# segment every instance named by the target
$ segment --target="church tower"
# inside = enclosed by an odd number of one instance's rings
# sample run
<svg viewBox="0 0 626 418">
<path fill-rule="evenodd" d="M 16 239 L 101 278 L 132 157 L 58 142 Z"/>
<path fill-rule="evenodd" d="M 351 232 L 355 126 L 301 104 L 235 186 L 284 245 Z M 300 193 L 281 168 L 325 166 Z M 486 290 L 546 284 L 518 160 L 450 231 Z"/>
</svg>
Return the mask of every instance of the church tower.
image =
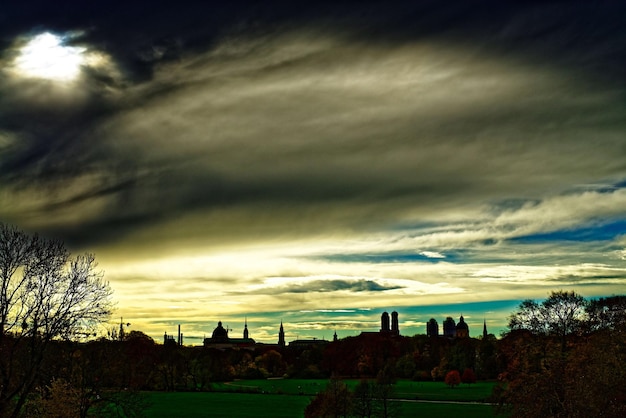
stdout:
<svg viewBox="0 0 626 418">
<path fill-rule="evenodd" d="M 486 339 L 488 336 L 487 328 L 486 324 L 486 320 L 484 319 L 483 335 L 483 339 Z"/>
<path fill-rule="evenodd" d="M 247 326 L 247 318 L 246 316 L 245 321 L 243 335 L 244 340 L 249 338 L 249 334 Z"/>
<path fill-rule="evenodd" d="M 451 338 L 455 337 L 456 333 L 456 324 L 453 318 L 451 317 L 446 317 L 445 321 L 443 323 L 443 332 L 445 337 Z"/>
<path fill-rule="evenodd" d="M 399 335 L 399 327 L 398 312 L 394 311 L 393 311 L 391 315 L 392 322 L 391 323 L 391 332 L 395 335 Z"/>
<path fill-rule="evenodd" d="M 278 345 L 282 347 L 286 346 L 285 345 L 285 338 L 283 324 L 281 319 L 281 322 L 279 332 L 279 336 Z"/>
<path fill-rule="evenodd" d="M 389 332 L 390 330 L 390 322 L 389 315 L 387 312 L 383 312 L 381 316 L 381 327 L 380 332 L 385 333 Z"/>
<path fill-rule="evenodd" d="M 437 321 L 433 318 L 432 318 L 428 321 L 427 326 L 427 335 L 430 337 L 437 337 L 439 334 L 439 327 Z"/>
</svg>

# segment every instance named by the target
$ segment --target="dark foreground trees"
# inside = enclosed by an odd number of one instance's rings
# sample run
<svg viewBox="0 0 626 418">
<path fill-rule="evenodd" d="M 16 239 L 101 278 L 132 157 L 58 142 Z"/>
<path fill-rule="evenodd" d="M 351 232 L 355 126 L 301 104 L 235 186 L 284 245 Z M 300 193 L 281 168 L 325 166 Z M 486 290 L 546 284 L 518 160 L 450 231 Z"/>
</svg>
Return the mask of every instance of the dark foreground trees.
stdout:
<svg viewBox="0 0 626 418">
<path fill-rule="evenodd" d="M 532 300 L 527 300 L 521 303 L 517 311 L 509 317 L 509 328 L 512 330 L 518 330 L 523 329 L 528 330 L 538 335 L 550 336 L 558 338 L 564 351 L 567 337 L 579 333 L 583 329 L 585 320 L 585 309 L 587 304 L 584 298 L 580 295 L 574 292 L 557 291 L 551 293 L 547 299 L 540 304 Z"/>
<path fill-rule="evenodd" d="M 595 416 L 610 417 L 621 417 L 626 416 L 626 342 L 625 304 L 622 296 L 586 301 L 581 296 L 571 292 L 554 292 L 541 304 L 526 300 L 511 317 L 510 326 L 511 330 L 500 343 L 500 355 L 507 368 L 501 376 L 502 383 L 496 396 L 511 418 L 527 418 L 540 416 L 578 418 Z"/>
<path fill-rule="evenodd" d="M 305 418 L 394 418 L 400 416 L 399 403 L 392 400 L 394 380 L 389 371 L 384 369 L 380 372 L 375 380 L 362 379 L 351 393 L 345 383 L 336 377 L 332 377 L 326 389 L 315 396 L 305 410 Z"/>
<path fill-rule="evenodd" d="M 58 339 L 81 339 L 93 334 L 96 326 L 107 319 L 111 312 L 111 289 L 98 270 L 94 255 L 88 254 L 71 257 L 62 242 L 24 233 L 16 228 L 0 223 L 0 417 L 17 417 L 29 395 L 38 386 L 43 386 L 51 383 L 41 380 L 41 366 L 51 341 Z"/>
</svg>

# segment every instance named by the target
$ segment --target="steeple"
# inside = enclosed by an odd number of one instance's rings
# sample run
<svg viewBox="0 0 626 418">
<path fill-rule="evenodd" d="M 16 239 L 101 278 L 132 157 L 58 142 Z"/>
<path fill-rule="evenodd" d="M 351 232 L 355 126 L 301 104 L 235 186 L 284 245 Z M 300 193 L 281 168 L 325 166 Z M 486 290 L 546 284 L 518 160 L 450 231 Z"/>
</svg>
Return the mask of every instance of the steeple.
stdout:
<svg viewBox="0 0 626 418">
<path fill-rule="evenodd" d="M 335 330 L 333 338 L 333 341 L 338 341 L 338 337 L 336 331 L 337 330 Z"/>
<path fill-rule="evenodd" d="M 243 335 L 244 340 L 249 338 L 249 334 L 247 326 L 247 318 L 246 316 L 245 321 Z"/>
<path fill-rule="evenodd" d="M 282 347 L 286 346 L 285 345 L 285 338 L 283 324 L 281 319 L 281 322 L 279 332 L 279 336 L 278 345 Z"/>
<path fill-rule="evenodd" d="M 483 338 L 487 338 L 488 335 L 486 323 L 486 320 L 484 319 L 483 336 Z"/>
</svg>

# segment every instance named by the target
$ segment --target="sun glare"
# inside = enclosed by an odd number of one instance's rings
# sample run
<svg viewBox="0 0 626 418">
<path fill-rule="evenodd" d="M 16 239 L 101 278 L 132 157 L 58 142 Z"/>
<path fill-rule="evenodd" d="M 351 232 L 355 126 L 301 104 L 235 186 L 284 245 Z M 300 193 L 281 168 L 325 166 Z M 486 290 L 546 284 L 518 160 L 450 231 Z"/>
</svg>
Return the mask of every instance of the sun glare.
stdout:
<svg viewBox="0 0 626 418">
<path fill-rule="evenodd" d="M 84 53 L 87 48 L 64 45 L 64 37 L 59 36 L 48 32 L 45 32 L 34 37 L 20 49 L 20 53 L 15 62 L 16 69 L 22 76 L 57 81 L 71 81 L 77 78 L 81 71 L 81 66 L 84 62 Z"/>
</svg>

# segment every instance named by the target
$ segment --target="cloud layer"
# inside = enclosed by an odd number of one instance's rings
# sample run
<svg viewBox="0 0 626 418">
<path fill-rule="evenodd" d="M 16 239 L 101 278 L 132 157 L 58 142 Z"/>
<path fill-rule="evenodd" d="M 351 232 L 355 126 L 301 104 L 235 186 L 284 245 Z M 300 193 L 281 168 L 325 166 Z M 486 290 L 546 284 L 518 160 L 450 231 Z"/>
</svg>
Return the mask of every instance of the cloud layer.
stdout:
<svg viewBox="0 0 626 418">
<path fill-rule="evenodd" d="M 542 297 L 555 288 L 573 288 L 588 297 L 623 292 L 625 275 L 626 129 L 623 79 L 625 31 L 617 21 L 624 6 L 572 3 L 566 6 L 480 2 L 445 9 L 436 2 L 382 4 L 371 2 L 359 12 L 348 4 L 295 9 L 278 3 L 252 8 L 228 7 L 213 14 L 195 7 L 171 13 L 158 2 L 139 20 L 140 8 L 129 7 L 120 17 L 112 11 L 76 9 L 63 19 L 52 10 L 44 20 L 31 9 L 13 9 L 21 17 L 3 28 L 2 77 L 0 84 L 0 219 L 30 230 L 61 237 L 75 250 L 95 251 L 119 298 L 119 312 L 141 319 L 148 332 L 159 333 L 165 316 L 186 322 L 198 336 L 218 318 L 257 314 L 268 333 L 277 317 L 301 310 L 397 309 L 415 306 Z M 102 59 L 84 67 L 81 78 L 70 85 L 22 77 L 11 69 L 22 45 L 38 32 L 38 28 L 72 34 L 70 43 Z M 337 325 L 337 316 L 313 321 Z M 341 319 L 352 325 L 365 317 Z M 415 325 L 429 318 L 410 318 Z M 312 324 L 310 335 L 321 335 Z"/>
</svg>

